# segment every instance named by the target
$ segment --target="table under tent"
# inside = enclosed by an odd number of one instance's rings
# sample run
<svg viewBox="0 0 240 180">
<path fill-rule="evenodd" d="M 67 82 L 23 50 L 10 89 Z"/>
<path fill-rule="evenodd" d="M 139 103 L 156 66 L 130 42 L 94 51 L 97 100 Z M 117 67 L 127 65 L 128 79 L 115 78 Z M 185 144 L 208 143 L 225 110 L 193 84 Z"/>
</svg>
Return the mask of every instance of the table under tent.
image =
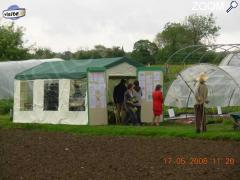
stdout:
<svg viewBox="0 0 240 180">
<path fill-rule="evenodd" d="M 21 72 L 38 65 L 44 63 L 44 62 L 48 62 L 63 61 L 63 60 L 58 58 L 55 58 L 51 59 L 38 59 L 24 60 L 8 61 L 4 62 L 0 62 L 0 99 L 11 99 L 13 98 L 14 88 L 14 81 L 15 75 Z"/>
<path fill-rule="evenodd" d="M 23 123 L 42 123 L 61 124 L 90 125 L 101 125 L 108 124 L 108 113 L 107 115 L 108 104 L 112 104 L 112 91 L 114 86 L 122 79 L 126 79 L 131 82 L 137 78 L 137 73 L 145 73 L 143 65 L 125 57 L 120 57 L 118 58 L 108 58 L 79 60 L 72 60 L 60 62 L 55 62 L 45 63 L 23 72 L 16 75 L 15 80 L 14 105 L 14 114 L 13 121 Z M 146 74 L 149 72 L 155 72 L 160 77 L 157 77 L 159 83 L 163 84 L 163 73 L 157 68 L 150 69 L 148 67 Z M 150 113 L 147 107 L 143 115 L 143 117 Z M 144 106 L 149 107 L 150 102 L 146 102 Z"/>
</svg>

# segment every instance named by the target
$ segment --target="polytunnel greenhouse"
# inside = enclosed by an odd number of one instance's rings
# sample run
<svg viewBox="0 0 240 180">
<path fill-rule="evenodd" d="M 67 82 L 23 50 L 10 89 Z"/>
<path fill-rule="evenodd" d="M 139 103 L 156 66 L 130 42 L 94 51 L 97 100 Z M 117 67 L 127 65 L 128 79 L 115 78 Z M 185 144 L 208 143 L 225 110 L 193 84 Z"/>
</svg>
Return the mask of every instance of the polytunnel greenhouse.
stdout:
<svg viewBox="0 0 240 180">
<path fill-rule="evenodd" d="M 52 59 L 36 59 L 20 61 L 14 61 L 0 62 L 0 99 L 6 99 L 13 98 L 14 84 L 14 79 L 15 75 L 23 71 L 33 67 L 40 64 L 47 62 L 60 61 L 62 61 L 62 59 L 56 58 Z"/>
<path fill-rule="evenodd" d="M 219 66 L 235 66 L 240 67 L 240 53 L 232 53 L 228 55 L 221 61 L 221 62 Z"/>
<path fill-rule="evenodd" d="M 184 107 L 193 107 L 195 103 L 194 92 L 197 85 L 196 79 L 200 73 L 204 72 L 208 75 L 208 79 L 206 83 L 209 91 L 208 96 L 209 104 L 208 102 L 207 107 L 214 107 L 219 106 L 223 107 L 232 106 L 240 106 L 240 68 L 232 66 L 226 66 L 220 67 L 215 65 L 209 64 L 198 64 L 190 67 L 186 69 L 179 73 L 176 80 L 174 80 L 169 89 L 166 96 L 165 101 L 166 106 L 183 108 Z"/>
</svg>

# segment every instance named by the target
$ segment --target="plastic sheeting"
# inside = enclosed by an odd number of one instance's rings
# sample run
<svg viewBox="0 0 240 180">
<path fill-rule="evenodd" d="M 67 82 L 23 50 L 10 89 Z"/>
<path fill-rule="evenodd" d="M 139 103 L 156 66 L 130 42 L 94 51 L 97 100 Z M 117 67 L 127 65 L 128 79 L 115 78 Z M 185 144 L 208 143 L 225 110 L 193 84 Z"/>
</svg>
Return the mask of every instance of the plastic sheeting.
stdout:
<svg viewBox="0 0 240 180">
<path fill-rule="evenodd" d="M 205 72 L 209 78 L 206 83 L 208 87 L 209 92 L 208 96 L 209 104 L 206 105 L 209 107 L 214 107 L 219 106 L 223 107 L 240 105 L 240 86 L 236 79 L 239 78 L 240 71 L 236 72 L 236 69 L 234 70 L 230 68 L 223 69 L 217 66 L 209 64 L 197 64 L 199 65 L 194 65 L 186 69 L 179 73 L 176 80 L 173 82 L 168 91 L 165 100 L 165 105 L 167 106 L 183 108 L 184 107 L 193 107 L 195 103 L 194 91 L 196 88 L 198 82 L 195 80 L 201 72 Z M 229 74 L 230 70 L 232 75 Z M 231 76 L 234 74 L 236 77 Z"/>
<path fill-rule="evenodd" d="M 33 91 L 33 111 L 20 111 L 20 81 L 15 79 L 14 106 L 14 114 L 13 121 L 20 123 L 40 123 L 57 124 L 61 124 L 84 125 L 88 125 L 88 107 L 87 94 L 85 100 L 85 107 L 86 107 L 85 111 L 69 111 L 70 85 L 70 80 L 64 79 L 59 79 L 59 105 L 57 111 L 43 111 L 44 101 L 44 80 L 34 80 Z"/>
<path fill-rule="evenodd" d="M 13 98 L 14 85 L 14 81 L 15 75 L 19 73 L 35 66 L 41 64 L 45 62 L 60 61 L 62 61 L 62 59 L 55 58 L 53 59 L 39 59 L 20 61 L 16 61 L 0 62 L 0 99 L 6 99 Z"/>
<path fill-rule="evenodd" d="M 233 66 L 237 67 L 236 66 L 240 67 L 240 53 L 235 53 L 237 54 L 230 54 L 228 55 L 221 61 L 220 66 Z"/>
<path fill-rule="evenodd" d="M 239 67 L 235 66 L 218 66 L 226 72 L 233 77 L 233 78 L 239 85 L 240 87 L 240 65 Z"/>
</svg>

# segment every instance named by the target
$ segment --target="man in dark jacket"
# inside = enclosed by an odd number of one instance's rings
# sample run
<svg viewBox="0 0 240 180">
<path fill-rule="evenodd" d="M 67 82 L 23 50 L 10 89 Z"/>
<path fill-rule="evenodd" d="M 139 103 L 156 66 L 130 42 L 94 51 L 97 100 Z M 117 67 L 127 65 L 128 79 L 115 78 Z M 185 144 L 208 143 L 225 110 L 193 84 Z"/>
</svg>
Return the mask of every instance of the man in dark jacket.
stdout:
<svg viewBox="0 0 240 180">
<path fill-rule="evenodd" d="M 122 122 L 123 118 L 123 109 L 124 95 L 127 89 L 126 86 L 126 80 L 122 79 L 121 79 L 120 83 L 116 86 L 115 86 L 113 94 L 113 97 L 116 108 L 116 123 L 119 124 Z"/>
</svg>

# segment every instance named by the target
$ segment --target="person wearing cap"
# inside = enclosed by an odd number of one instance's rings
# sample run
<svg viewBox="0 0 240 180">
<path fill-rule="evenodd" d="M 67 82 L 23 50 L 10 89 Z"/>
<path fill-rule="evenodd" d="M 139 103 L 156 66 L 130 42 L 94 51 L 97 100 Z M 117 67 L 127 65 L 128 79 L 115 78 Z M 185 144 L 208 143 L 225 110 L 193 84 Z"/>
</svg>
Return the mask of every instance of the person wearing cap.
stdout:
<svg viewBox="0 0 240 180">
<path fill-rule="evenodd" d="M 199 133 L 202 131 L 204 132 L 207 130 L 206 127 L 206 117 L 204 105 L 206 103 L 208 103 L 207 96 L 208 98 L 208 88 L 206 84 L 204 83 L 206 82 L 208 78 L 206 74 L 204 73 L 200 73 L 196 80 L 198 82 L 194 93 L 196 102 L 194 106 L 196 119 L 196 132 Z"/>
</svg>

